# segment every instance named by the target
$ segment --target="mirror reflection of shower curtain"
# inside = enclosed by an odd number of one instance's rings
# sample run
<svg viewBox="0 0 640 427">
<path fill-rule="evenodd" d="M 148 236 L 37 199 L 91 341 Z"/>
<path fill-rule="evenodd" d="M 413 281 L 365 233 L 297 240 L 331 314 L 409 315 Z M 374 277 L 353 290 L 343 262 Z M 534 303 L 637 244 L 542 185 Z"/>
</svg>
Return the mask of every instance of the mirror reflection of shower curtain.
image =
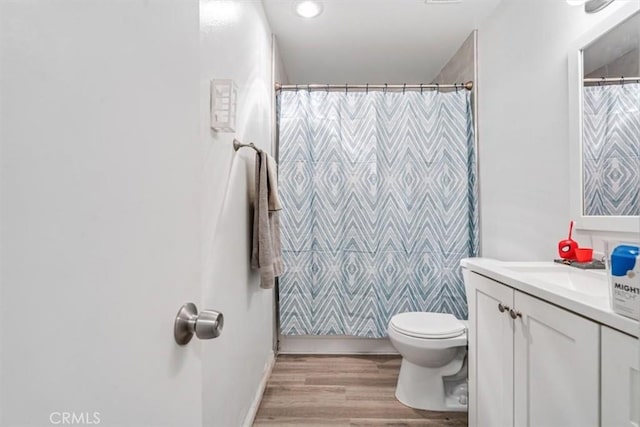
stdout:
<svg viewBox="0 0 640 427">
<path fill-rule="evenodd" d="M 588 86 L 584 88 L 583 129 L 583 180 L 584 214 L 592 216 L 605 216 L 618 215 L 623 216 L 640 215 L 640 178 L 638 172 L 640 168 L 640 83 L 625 83 L 618 85 Z"/>
<path fill-rule="evenodd" d="M 282 215 L 283 254 L 286 270 L 279 283 L 281 332 L 285 335 L 343 335 L 375 338 L 386 336 L 387 323 L 393 314 L 408 311 L 448 312 L 462 319 L 467 317 L 466 297 L 459 263 L 462 258 L 476 255 L 478 248 L 476 161 L 469 91 L 444 93 L 432 92 L 334 92 L 301 90 L 281 92 L 279 102 L 279 127 L 280 191 L 284 208 Z"/>
</svg>

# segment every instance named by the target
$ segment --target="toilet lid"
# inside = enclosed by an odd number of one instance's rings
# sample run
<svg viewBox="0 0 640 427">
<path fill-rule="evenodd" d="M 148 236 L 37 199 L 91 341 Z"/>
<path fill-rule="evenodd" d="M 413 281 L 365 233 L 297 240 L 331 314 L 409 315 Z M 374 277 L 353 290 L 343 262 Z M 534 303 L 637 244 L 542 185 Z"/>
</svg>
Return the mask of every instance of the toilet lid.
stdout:
<svg viewBox="0 0 640 427">
<path fill-rule="evenodd" d="M 422 312 L 408 312 L 395 315 L 391 319 L 390 324 L 395 330 L 403 334 L 414 337 L 423 338 L 440 339 L 456 337 L 464 333 L 466 328 L 464 324 L 454 316 L 450 314 Z"/>
</svg>

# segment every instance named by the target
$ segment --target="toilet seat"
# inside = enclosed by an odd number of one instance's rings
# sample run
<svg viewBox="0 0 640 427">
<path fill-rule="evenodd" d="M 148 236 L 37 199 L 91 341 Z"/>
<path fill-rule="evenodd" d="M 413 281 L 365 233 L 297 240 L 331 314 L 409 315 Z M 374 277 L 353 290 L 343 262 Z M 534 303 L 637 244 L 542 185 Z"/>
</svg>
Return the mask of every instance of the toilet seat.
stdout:
<svg viewBox="0 0 640 427">
<path fill-rule="evenodd" d="M 429 339 L 445 339 L 457 337 L 465 333 L 466 329 L 465 324 L 450 314 L 441 313 L 419 312 L 407 312 L 394 315 L 390 322 L 390 327 L 400 334 L 416 338 Z"/>
</svg>

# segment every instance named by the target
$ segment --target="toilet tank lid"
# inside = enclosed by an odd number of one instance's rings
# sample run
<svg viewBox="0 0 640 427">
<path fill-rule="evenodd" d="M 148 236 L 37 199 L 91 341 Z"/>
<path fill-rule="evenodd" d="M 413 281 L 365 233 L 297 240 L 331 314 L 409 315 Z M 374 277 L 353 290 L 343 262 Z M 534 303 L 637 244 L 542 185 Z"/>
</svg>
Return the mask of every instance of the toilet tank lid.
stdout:
<svg viewBox="0 0 640 427">
<path fill-rule="evenodd" d="M 463 333 L 466 328 L 464 323 L 451 314 L 423 312 L 407 312 L 394 315 L 389 323 L 399 332 L 412 336 L 418 336 L 428 338 L 447 338 L 457 336 Z"/>
</svg>

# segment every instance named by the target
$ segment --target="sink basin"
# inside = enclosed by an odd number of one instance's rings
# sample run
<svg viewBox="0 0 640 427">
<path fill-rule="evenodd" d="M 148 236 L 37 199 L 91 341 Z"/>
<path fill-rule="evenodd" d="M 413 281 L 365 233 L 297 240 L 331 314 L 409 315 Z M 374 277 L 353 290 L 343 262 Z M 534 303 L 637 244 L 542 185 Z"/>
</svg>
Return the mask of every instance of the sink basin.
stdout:
<svg viewBox="0 0 640 427">
<path fill-rule="evenodd" d="M 594 271 L 586 271 L 578 270 L 574 268 L 560 265 L 555 266 L 545 265 L 529 265 L 527 266 L 505 266 L 506 269 L 524 276 L 531 281 L 544 284 L 548 287 L 560 287 L 581 294 L 590 296 L 601 297 L 608 296 L 608 283 L 604 270 Z"/>
</svg>

